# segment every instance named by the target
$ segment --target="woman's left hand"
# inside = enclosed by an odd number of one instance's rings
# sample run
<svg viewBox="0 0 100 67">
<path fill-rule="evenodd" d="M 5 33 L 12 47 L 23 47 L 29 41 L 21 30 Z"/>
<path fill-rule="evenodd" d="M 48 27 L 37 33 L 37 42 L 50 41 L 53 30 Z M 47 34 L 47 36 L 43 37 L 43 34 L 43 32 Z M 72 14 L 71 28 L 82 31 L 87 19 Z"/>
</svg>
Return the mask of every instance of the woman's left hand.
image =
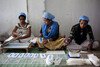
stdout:
<svg viewBox="0 0 100 67">
<path fill-rule="evenodd" d="M 20 38 L 22 37 L 18 36 L 14 39 L 17 40 L 22 39 Z"/>
<path fill-rule="evenodd" d="M 92 50 L 93 48 L 93 42 L 91 40 L 90 43 L 88 45 L 88 50 Z"/>
<path fill-rule="evenodd" d="M 43 43 L 46 44 L 48 43 L 48 40 L 47 39 L 43 39 Z"/>
</svg>

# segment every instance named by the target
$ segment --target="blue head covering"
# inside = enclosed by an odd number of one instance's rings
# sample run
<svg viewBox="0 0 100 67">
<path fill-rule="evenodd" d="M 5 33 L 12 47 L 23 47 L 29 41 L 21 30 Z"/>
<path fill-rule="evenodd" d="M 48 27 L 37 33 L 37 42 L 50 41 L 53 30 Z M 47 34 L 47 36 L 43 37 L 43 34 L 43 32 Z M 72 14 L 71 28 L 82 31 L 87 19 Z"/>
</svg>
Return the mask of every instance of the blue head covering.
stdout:
<svg viewBox="0 0 100 67">
<path fill-rule="evenodd" d="M 43 18 L 52 20 L 53 18 L 54 20 L 55 16 L 48 12 L 44 12 L 42 16 Z"/>
<path fill-rule="evenodd" d="M 22 12 L 21 12 L 19 16 L 20 19 L 20 16 L 24 16 L 26 20 L 26 14 Z"/>
<path fill-rule="evenodd" d="M 80 16 L 79 20 L 84 20 L 89 21 L 89 18 L 86 16 Z"/>
<path fill-rule="evenodd" d="M 25 16 L 26 18 L 26 14 L 22 12 L 21 12 L 19 16 Z"/>
</svg>

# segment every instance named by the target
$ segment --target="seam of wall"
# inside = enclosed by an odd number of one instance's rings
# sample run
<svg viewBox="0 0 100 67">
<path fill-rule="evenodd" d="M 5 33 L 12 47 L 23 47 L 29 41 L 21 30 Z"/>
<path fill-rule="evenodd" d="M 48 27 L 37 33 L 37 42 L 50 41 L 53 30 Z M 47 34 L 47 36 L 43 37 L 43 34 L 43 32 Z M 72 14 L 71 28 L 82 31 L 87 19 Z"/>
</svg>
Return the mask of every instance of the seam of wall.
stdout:
<svg viewBox="0 0 100 67">
<path fill-rule="evenodd" d="M 29 16 L 28 5 L 28 0 L 26 0 L 26 4 L 27 16 L 27 22 L 31 23 L 29 21 Z"/>
<path fill-rule="evenodd" d="M 47 11 L 46 10 L 46 0 L 43 0 L 44 6 L 44 11 L 43 12 Z"/>
<path fill-rule="evenodd" d="M 26 0 L 26 4 L 27 14 L 27 22 L 29 22 L 30 24 L 29 17 L 29 13 L 28 4 L 28 0 Z M 44 11 L 43 12 L 47 11 L 46 10 L 46 0 L 43 0 L 44 6 Z"/>
</svg>

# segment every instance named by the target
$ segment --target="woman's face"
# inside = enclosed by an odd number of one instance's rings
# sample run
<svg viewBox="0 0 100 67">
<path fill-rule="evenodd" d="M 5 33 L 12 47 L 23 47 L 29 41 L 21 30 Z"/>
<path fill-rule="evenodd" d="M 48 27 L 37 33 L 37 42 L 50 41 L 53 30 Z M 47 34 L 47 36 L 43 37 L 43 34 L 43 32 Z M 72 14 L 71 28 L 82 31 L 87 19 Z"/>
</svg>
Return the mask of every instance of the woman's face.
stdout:
<svg viewBox="0 0 100 67">
<path fill-rule="evenodd" d="M 88 22 L 84 20 L 81 20 L 80 23 L 80 28 L 85 28 L 88 24 Z"/>
<path fill-rule="evenodd" d="M 46 25 L 50 25 L 51 21 L 47 19 L 43 18 L 43 20 Z"/>
<path fill-rule="evenodd" d="M 25 23 L 25 17 L 21 16 L 20 15 L 19 21 L 20 19 L 20 23 Z"/>
</svg>

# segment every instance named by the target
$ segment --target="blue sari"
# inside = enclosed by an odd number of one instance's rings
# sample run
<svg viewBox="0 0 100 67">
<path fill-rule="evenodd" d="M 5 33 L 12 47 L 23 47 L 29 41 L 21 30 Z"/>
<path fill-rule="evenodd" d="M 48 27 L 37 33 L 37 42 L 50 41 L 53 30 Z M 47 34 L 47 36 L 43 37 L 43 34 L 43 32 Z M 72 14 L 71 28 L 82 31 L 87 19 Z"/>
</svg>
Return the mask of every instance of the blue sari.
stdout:
<svg viewBox="0 0 100 67">
<path fill-rule="evenodd" d="M 55 38 L 58 38 L 59 36 L 59 25 L 56 21 L 52 21 L 52 24 L 49 26 L 45 24 L 43 24 L 41 29 L 43 30 L 41 32 L 43 36 L 45 39 Z"/>
</svg>

